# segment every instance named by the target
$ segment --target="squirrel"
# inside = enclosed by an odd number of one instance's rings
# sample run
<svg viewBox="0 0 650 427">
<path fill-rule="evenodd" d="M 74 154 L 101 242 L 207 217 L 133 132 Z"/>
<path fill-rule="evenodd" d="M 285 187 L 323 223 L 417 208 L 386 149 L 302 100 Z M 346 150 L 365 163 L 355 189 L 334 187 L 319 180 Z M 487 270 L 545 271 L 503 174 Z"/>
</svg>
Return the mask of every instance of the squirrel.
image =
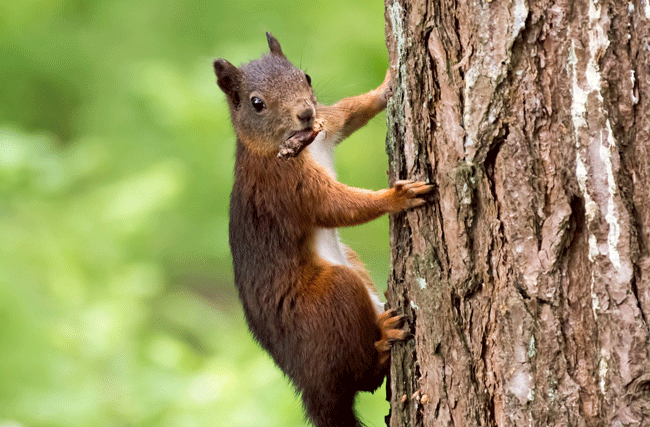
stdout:
<svg viewBox="0 0 650 427">
<path fill-rule="evenodd" d="M 361 427 L 352 406 L 358 391 L 373 391 L 379 387 L 388 371 L 391 343 L 407 338 L 403 317 L 392 310 L 384 311 L 371 278 L 355 252 L 340 242 L 336 228 L 364 223 L 387 213 L 392 213 L 422 205 L 426 201 L 420 197 L 433 188 L 424 182 L 398 181 L 392 188 L 374 191 L 347 186 L 337 181 L 333 165 L 333 150 L 336 145 L 384 109 L 392 90 L 390 69 L 380 87 L 364 94 L 344 99 L 331 106 L 320 105 L 316 100 L 309 75 L 293 65 L 285 56 L 277 40 L 267 32 L 269 53 L 238 68 L 223 58 L 213 62 L 219 88 L 225 93 L 236 138 L 234 182 L 230 200 L 229 240 L 236 284 L 248 325 L 254 337 L 292 382 L 300 395 L 308 418 L 317 427 Z"/>
</svg>

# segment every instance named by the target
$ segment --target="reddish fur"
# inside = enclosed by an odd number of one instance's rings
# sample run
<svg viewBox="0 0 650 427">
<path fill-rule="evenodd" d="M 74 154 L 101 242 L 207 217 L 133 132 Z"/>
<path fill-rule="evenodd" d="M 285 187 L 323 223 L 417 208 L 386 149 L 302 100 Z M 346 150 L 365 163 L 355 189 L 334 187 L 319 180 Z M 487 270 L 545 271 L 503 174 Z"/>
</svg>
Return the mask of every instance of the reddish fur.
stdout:
<svg viewBox="0 0 650 427">
<path fill-rule="evenodd" d="M 372 191 L 347 186 L 335 180 L 305 151 L 289 161 L 276 156 L 278 141 L 263 141 L 266 135 L 255 135 L 255 123 L 245 123 L 246 132 L 240 131 L 240 120 L 250 121 L 256 116 L 238 110 L 233 99 L 248 101 L 239 86 L 251 85 L 250 78 L 221 59 L 218 67 L 215 63 L 220 86 L 228 96 L 234 125 L 238 135 L 235 166 L 235 177 L 230 206 L 230 242 L 236 283 L 250 329 L 255 337 L 295 385 L 301 394 L 308 416 L 317 427 L 339 427 L 360 425 L 353 412 L 354 397 L 359 390 L 373 391 L 381 384 L 388 368 L 391 341 L 403 339 L 402 318 L 389 311 L 377 316 L 367 288 L 374 288 L 367 272 L 354 252 L 348 249 L 347 257 L 351 266 L 334 265 L 317 256 L 313 247 L 315 231 L 319 227 L 337 227 L 361 224 L 384 214 L 419 205 L 423 201 L 417 197 L 431 189 L 422 183 L 401 182 L 392 189 Z M 387 79 L 381 87 L 366 94 L 344 100 L 330 107 L 318 106 L 315 117 L 322 120 L 324 131 L 343 138 L 364 124 L 385 106 Z M 281 51 L 276 39 L 268 40 L 274 55 Z"/>
<path fill-rule="evenodd" d="M 372 391 L 380 385 L 385 375 L 390 348 L 375 346 L 388 332 L 382 332 L 367 290 L 368 275 L 359 264 L 354 268 L 326 263 L 313 253 L 312 242 L 315 227 L 349 225 L 365 222 L 390 210 L 389 192 L 377 193 L 346 187 L 334 181 L 306 155 L 289 162 L 273 156 L 259 156 L 247 150 L 244 143 L 238 142 L 235 181 L 231 205 L 231 244 L 238 287 L 250 328 L 255 336 L 302 393 L 309 414 L 318 426 L 349 426 L 335 415 L 349 417 L 354 396 L 358 390 Z M 318 403 L 344 402 L 346 409 L 321 407 Z M 247 230 L 243 237 L 237 230 Z M 310 400 L 320 395 L 315 403 Z M 241 269 L 249 270 L 243 275 Z"/>
</svg>

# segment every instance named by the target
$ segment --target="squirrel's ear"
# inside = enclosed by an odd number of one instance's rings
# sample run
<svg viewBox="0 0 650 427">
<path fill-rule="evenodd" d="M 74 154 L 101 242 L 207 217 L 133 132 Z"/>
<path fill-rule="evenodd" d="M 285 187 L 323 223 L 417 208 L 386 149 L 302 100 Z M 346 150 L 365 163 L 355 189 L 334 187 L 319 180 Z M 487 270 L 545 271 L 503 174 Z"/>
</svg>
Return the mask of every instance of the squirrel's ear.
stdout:
<svg viewBox="0 0 650 427">
<path fill-rule="evenodd" d="M 241 71 L 225 59 L 216 59 L 213 64 L 216 76 L 217 76 L 217 84 L 226 95 L 235 108 L 239 106 L 240 101 L 239 96 L 240 75 Z"/>
<path fill-rule="evenodd" d="M 273 35 L 268 32 L 266 34 L 268 43 L 270 50 L 271 53 L 277 55 L 284 56 L 282 50 L 278 41 Z"/>
</svg>

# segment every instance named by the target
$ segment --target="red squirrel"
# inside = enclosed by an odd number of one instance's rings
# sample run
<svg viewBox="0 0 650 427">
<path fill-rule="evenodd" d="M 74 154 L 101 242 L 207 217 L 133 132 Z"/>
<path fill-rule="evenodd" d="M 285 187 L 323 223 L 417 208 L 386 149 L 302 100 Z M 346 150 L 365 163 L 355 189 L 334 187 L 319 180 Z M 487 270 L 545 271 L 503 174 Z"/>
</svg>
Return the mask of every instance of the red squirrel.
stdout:
<svg viewBox="0 0 650 427">
<path fill-rule="evenodd" d="M 276 39 L 267 32 L 269 53 L 238 68 L 222 58 L 213 62 L 218 85 L 225 94 L 237 139 L 233 188 L 230 201 L 229 240 L 233 262 L 235 281 L 249 327 L 255 338 L 290 379 L 301 396 L 307 416 L 316 427 L 361 427 L 352 406 L 357 391 L 373 391 L 380 386 L 388 370 L 391 344 L 406 337 L 403 318 L 393 310 L 384 311 L 370 277 L 355 252 L 340 242 L 336 228 L 364 223 L 385 214 L 419 206 L 425 203 L 421 196 L 431 190 L 431 186 L 422 182 L 399 181 L 390 189 L 374 191 L 347 186 L 337 181 L 333 166 L 333 150 L 336 145 L 385 108 L 391 89 L 391 76 L 389 71 L 382 85 L 368 93 L 344 99 L 331 106 L 320 105 L 315 97 L 309 76 L 289 62 Z"/>
</svg>

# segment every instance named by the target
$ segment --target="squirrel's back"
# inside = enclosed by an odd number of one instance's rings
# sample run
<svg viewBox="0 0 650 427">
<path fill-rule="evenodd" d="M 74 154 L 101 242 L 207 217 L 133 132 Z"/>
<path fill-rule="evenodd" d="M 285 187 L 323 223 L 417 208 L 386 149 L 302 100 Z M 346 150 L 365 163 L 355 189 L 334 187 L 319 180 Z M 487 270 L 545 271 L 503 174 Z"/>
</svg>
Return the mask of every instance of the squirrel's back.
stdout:
<svg viewBox="0 0 650 427">
<path fill-rule="evenodd" d="M 291 294 L 296 293 L 297 274 L 308 259 L 306 252 L 309 236 L 301 210 L 283 197 L 296 189 L 287 188 L 298 180 L 286 180 L 287 176 L 292 174 L 299 179 L 300 172 L 295 164 L 280 164 L 275 156 L 257 156 L 249 152 L 244 145 L 237 142 L 235 181 L 230 201 L 229 241 L 233 262 L 235 282 L 244 305 L 246 317 L 256 339 L 269 351 L 275 339 L 269 335 L 269 324 L 276 323 L 275 315 L 282 311 L 284 302 L 290 303 Z"/>
</svg>

